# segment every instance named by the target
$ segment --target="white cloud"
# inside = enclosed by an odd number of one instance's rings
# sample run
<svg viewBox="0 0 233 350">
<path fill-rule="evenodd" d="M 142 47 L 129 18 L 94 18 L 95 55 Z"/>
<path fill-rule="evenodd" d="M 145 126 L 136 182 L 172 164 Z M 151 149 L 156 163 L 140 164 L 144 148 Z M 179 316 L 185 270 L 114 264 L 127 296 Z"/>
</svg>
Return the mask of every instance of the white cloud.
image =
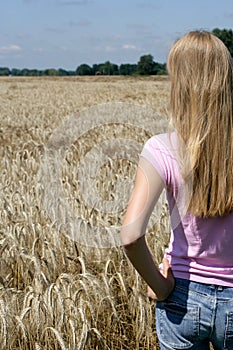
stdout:
<svg viewBox="0 0 233 350">
<path fill-rule="evenodd" d="M 105 49 L 107 52 L 112 52 L 116 50 L 116 48 L 112 46 L 106 46 Z"/>
<path fill-rule="evenodd" d="M 136 45 L 129 44 L 124 44 L 122 47 L 123 49 L 128 50 L 137 50 L 140 49 L 135 46 Z"/>
<path fill-rule="evenodd" d="M 1 54 L 6 53 L 6 54 L 9 53 L 17 53 L 21 51 L 23 49 L 20 46 L 16 45 L 8 45 L 0 47 L 0 52 Z"/>
<path fill-rule="evenodd" d="M 33 51 L 36 52 L 40 53 L 45 52 L 47 51 L 43 48 L 39 47 L 38 48 L 34 48 Z"/>
</svg>

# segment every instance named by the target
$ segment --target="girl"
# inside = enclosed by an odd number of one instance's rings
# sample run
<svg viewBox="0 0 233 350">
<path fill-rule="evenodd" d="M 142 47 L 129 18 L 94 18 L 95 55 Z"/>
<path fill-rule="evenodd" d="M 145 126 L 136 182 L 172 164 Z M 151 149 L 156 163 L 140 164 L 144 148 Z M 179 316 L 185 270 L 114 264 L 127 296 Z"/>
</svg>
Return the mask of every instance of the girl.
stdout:
<svg viewBox="0 0 233 350">
<path fill-rule="evenodd" d="M 154 136 L 147 141 L 142 151 L 137 172 L 133 194 L 129 203 L 121 231 L 121 240 L 127 255 L 136 269 L 149 286 L 148 296 L 156 300 L 156 326 L 161 350 L 182 349 L 190 349 L 207 350 L 211 341 L 215 350 L 226 349 L 233 349 L 233 173 L 233 76 L 232 59 L 229 52 L 222 41 L 209 32 L 195 31 L 185 35 L 174 44 L 169 53 L 167 65 L 171 81 L 170 106 L 172 124 L 175 132 Z M 146 228 L 150 215 L 164 187 L 165 188 L 170 212 L 171 230 L 170 244 L 166 250 L 162 265 L 157 269 L 145 239 Z"/>
</svg>

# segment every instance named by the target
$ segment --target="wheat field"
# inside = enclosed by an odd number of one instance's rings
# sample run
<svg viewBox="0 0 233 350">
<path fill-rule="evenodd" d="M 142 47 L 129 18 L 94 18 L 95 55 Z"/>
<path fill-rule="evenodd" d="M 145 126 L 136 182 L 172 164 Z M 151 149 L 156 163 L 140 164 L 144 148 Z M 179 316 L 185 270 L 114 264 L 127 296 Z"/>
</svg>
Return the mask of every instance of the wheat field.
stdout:
<svg viewBox="0 0 233 350">
<path fill-rule="evenodd" d="M 100 105 L 113 106 L 117 104 L 124 107 L 131 106 L 141 106 L 155 115 L 155 124 L 159 130 L 167 127 L 167 110 L 169 90 L 169 80 L 165 77 L 137 78 L 97 76 L 99 77 L 39 78 L 8 77 L 0 79 L 0 151 L 1 155 L 0 236 L 1 262 L 0 285 L 0 348 L 6 350 L 38 350 L 125 349 L 158 349 L 155 327 L 155 304 L 147 298 L 145 284 L 131 266 L 118 243 L 104 247 L 98 244 L 91 244 L 93 231 L 100 227 L 105 232 L 118 231 L 124 214 L 125 207 L 115 210 L 101 210 L 100 201 L 109 205 L 116 200 L 115 194 L 119 178 L 125 183 L 133 183 L 138 157 L 131 158 L 131 149 L 126 147 L 122 156 L 101 158 L 97 173 L 92 177 L 93 185 L 85 188 L 89 174 L 88 167 L 82 172 L 85 157 L 89 156 L 87 164 L 93 164 L 100 153 L 111 143 L 111 151 L 117 155 L 118 145 L 130 140 L 140 148 L 153 133 L 145 118 L 137 119 L 137 124 L 116 121 L 113 113 L 109 121 L 98 123 L 98 116 L 91 113 Z M 160 215 L 148 230 L 148 241 L 158 264 L 169 235 L 169 223 L 166 203 L 161 203 Z M 78 129 L 73 129 L 73 140 L 64 137 L 52 144 L 51 137 L 58 129 L 63 135 L 61 125 L 65 125 L 71 115 L 78 118 L 85 109 L 93 120 L 93 126 L 86 121 L 74 120 L 84 131 L 78 135 Z M 47 178 L 41 169 L 48 147 L 55 153 L 58 141 L 67 142 L 62 159 L 56 164 L 62 169 L 54 169 Z M 60 196 L 64 197 L 68 208 L 79 221 L 72 227 L 79 239 L 67 235 L 70 217 L 63 218 L 64 206 L 59 209 Z M 129 200 L 130 190 L 122 190 L 125 202 Z M 54 187 L 50 184 L 60 185 L 59 193 L 53 195 Z M 44 198 L 48 197 L 52 200 L 45 206 Z M 47 167 L 53 162 L 53 158 L 48 158 Z M 59 175 L 60 179 L 54 180 Z"/>
</svg>

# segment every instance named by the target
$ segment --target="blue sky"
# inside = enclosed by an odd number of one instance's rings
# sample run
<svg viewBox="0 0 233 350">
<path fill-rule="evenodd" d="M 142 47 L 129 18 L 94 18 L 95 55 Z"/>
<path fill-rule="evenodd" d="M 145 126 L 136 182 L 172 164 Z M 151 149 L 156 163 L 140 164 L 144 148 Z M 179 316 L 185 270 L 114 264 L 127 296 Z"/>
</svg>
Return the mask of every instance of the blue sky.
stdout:
<svg viewBox="0 0 233 350">
<path fill-rule="evenodd" d="M 151 53 L 156 61 L 162 63 L 166 61 L 167 53 L 174 40 L 186 32 L 195 29 L 202 29 L 211 30 L 217 27 L 221 29 L 226 28 L 233 28 L 233 0 L 227 0 L 128 0 L 1 0 L 0 7 L 1 18 L 0 25 L 0 67 L 19 68 L 61 68 L 74 70 L 82 63 L 92 64 L 104 62 L 108 60 L 116 64 L 125 63 L 137 63 L 141 55 Z"/>
</svg>

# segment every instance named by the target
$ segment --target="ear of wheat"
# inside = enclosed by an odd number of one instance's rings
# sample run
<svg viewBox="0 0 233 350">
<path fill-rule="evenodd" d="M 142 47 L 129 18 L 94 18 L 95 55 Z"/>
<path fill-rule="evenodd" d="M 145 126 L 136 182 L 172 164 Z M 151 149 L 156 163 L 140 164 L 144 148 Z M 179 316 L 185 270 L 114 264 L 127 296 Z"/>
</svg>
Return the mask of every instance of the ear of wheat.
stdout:
<svg viewBox="0 0 233 350">
<path fill-rule="evenodd" d="M 45 190 L 40 178 L 39 172 L 50 136 L 53 132 L 69 115 L 76 114 L 80 111 L 109 101 L 135 103 L 148 106 L 158 115 L 165 114 L 168 97 L 168 81 L 162 78 L 141 79 L 116 77 L 108 78 L 104 77 L 57 79 L 8 77 L 1 81 L 0 88 L 1 101 L 0 106 L 0 167 L 1 171 L 0 186 L 0 249 L 1 255 L 0 288 L 0 329 L 1 347 L 5 350 L 21 349 L 30 350 L 125 349 L 147 349 L 156 348 L 156 339 L 154 329 L 154 306 L 148 302 L 146 295 L 146 287 L 131 266 L 120 247 L 113 247 L 106 249 L 98 248 L 97 244 L 91 247 L 67 237 L 65 225 L 51 219 L 42 202 Z M 109 156 L 99 168 L 94 187 L 88 193 L 91 205 L 84 201 L 82 194 L 82 183 L 77 175 L 85 176 L 84 171 L 79 165 L 87 154 L 97 145 L 106 145 L 109 140 L 124 140 L 133 139 L 142 146 L 150 135 L 140 128 L 123 125 L 106 124 L 89 130 L 76 140 L 66 151 L 61 171 L 61 189 L 67 204 L 80 220 L 74 229 L 84 238 L 93 227 L 104 227 L 107 236 L 115 227 L 119 227 L 124 213 L 124 208 L 119 211 L 112 205 L 113 213 L 102 212 L 98 209 L 102 202 L 107 203 L 114 202 L 119 191 L 125 192 L 123 200 L 127 202 L 129 194 L 121 183 L 133 181 L 135 175 L 136 165 L 127 159 L 117 159 Z M 160 222 L 148 232 L 148 240 L 158 262 L 161 257 L 169 230 L 166 209 Z M 99 199 L 94 201 L 93 193 L 98 193 Z M 66 215 L 61 207 L 59 217 Z M 90 152 L 91 162 L 95 162 Z"/>
</svg>

